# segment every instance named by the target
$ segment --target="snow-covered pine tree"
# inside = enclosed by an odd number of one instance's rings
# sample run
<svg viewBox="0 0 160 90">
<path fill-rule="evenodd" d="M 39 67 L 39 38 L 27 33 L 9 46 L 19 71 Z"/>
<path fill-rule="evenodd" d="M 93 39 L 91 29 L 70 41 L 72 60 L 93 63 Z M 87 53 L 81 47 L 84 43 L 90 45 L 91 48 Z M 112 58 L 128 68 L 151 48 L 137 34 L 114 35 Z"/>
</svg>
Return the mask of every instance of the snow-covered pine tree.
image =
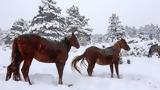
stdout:
<svg viewBox="0 0 160 90">
<path fill-rule="evenodd" d="M 62 17 L 61 13 L 61 9 L 58 7 L 56 7 L 56 2 L 53 0 L 42 0 L 42 5 L 40 6 L 39 7 L 38 15 L 35 16 L 31 22 L 30 31 L 31 33 L 35 33 L 47 38 L 52 39 L 59 39 L 64 36 L 65 19 L 66 18 Z"/>
<path fill-rule="evenodd" d="M 160 28 L 157 24 L 155 28 L 156 30 L 156 37 L 155 37 L 160 43 Z"/>
<path fill-rule="evenodd" d="M 91 36 L 91 43 L 94 44 L 98 43 L 99 44 L 104 42 L 103 38 L 104 40 L 104 34 L 95 34 Z"/>
<path fill-rule="evenodd" d="M 156 26 L 152 24 L 148 25 L 146 25 L 144 29 L 146 29 L 147 33 L 148 32 L 149 36 L 149 40 L 150 38 L 151 40 L 156 37 Z M 147 30 L 148 30 L 148 31 L 147 31 Z"/>
<path fill-rule="evenodd" d="M 107 39 L 108 40 L 114 42 L 112 41 L 117 40 L 125 36 L 125 32 L 123 26 L 122 26 L 118 16 L 114 13 L 113 13 L 111 17 L 109 19 L 109 24 L 110 24 L 108 28 Z"/>
<path fill-rule="evenodd" d="M 3 33 L 1 27 L 0 30 L 0 38 L 2 38 Z M 0 46 L 2 43 L 2 39 L 0 39 Z"/>
<path fill-rule="evenodd" d="M 142 26 L 140 27 L 138 31 L 139 31 L 139 35 L 138 35 L 140 39 L 141 37 L 141 40 L 143 36 L 143 41 L 144 40 L 146 40 L 150 39 L 150 40 L 154 39 L 158 36 L 157 32 L 158 34 L 158 29 L 156 25 L 152 24 L 147 24 L 149 25 Z"/>
<path fill-rule="evenodd" d="M 4 43 L 6 46 L 10 46 L 10 45 L 15 37 L 16 37 L 25 33 L 25 31 L 26 33 L 29 28 L 28 22 L 23 19 L 18 19 L 20 20 L 15 21 L 12 26 L 9 30 L 5 37 L 3 39 Z"/>
<path fill-rule="evenodd" d="M 85 45 L 89 43 L 91 39 L 90 40 L 91 36 L 90 38 L 92 30 L 92 29 L 88 27 L 88 23 L 89 19 L 85 18 L 85 16 L 80 15 L 79 10 L 79 8 L 73 5 L 73 6 L 68 9 L 67 9 L 66 24 L 66 32 L 69 33 L 74 32 L 77 36 L 81 45 Z"/>
<path fill-rule="evenodd" d="M 1 37 L 3 33 L 2 34 L 2 29 L 0 27 L 0 37 Z"/>
<path fill-rule="evenodd" d="M 124 29 L 128 37 L 133 38 L 137 36 L 137 29 L 135 27 L 125 26 Z"/>
</svg>

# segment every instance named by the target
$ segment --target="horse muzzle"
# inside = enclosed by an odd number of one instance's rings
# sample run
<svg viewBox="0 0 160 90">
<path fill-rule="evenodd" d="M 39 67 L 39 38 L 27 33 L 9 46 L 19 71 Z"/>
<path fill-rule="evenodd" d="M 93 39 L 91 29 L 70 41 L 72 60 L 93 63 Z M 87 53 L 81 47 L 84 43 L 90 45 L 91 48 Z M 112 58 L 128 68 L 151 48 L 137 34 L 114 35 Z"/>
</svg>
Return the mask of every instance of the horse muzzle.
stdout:
<svg viewBox="0 0 160 90">
<path fill-rule="evenodd" d="M 80 45 L 75 47 L 78 49 L 80 48 Z"/>
<path fill-rule="evenodd" d="M 130 49 L 129 45 L 126 49 L 128 52 Z"/>
</svg>

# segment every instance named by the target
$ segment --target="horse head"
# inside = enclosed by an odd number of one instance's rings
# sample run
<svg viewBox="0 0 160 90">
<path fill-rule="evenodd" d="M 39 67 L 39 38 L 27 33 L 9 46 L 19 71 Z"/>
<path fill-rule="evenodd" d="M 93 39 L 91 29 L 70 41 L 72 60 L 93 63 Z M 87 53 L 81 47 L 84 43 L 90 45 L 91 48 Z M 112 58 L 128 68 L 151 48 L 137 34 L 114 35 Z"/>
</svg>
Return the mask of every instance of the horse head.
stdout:
<svg viewBox="0 0 160 90">
<path fill-rule="evenodd" d="M 67 38 L 69 41 L 71 45 L 72 46 L 76 47 L 78 49 L 80 46 L 79 42 L 77 38 L 73 32 L 72 31 L 72 35 Z"/>
<path fill-rule="evenodd" d="M 158 52 L 158 48 L 159 50 L 158 46 L 159 48 L 158 44 L 155 44 L 151 46 L 148 53 L 148 57 L 151 57 L 152 56 L 154 52 Z"/>
<path fill-rule="evenodd" d="M 130 48 L 125 39 L 122 38 L 119 42 L 119 44 L 121 47 L 122 48 L 125 50 L 129 51 L 130 49 Z"/>
</svg>

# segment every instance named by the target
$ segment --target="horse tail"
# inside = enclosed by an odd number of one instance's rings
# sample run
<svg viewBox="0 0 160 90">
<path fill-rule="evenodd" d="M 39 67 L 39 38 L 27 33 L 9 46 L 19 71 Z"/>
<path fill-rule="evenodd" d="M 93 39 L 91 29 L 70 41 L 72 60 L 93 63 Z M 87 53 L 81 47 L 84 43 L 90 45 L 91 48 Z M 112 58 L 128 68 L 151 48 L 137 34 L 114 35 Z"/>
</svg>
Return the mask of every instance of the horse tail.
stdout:
<svg viewBox="0 0 160 90">
<path fill-rule="evenodd" d="M 22 58 L 18 49 L 17 39 L 18 40 L 16 37 L 13 41 L 12 48 L 11 59 L 11 63 L 7 68 L 6 81 L 7 81 L 11 78 L 12 72 L 13 74 L 13 79 L 17 80 L 20 80 L 20 78 L 18 79 L 18 77 L 17 79 L 15 75 L 19 74 L 19 66 L 22 60 L 21 58 Z"/>
<path fill-rule="evenodd" d="M 73 60 L 71 64 L 72 69 L 73 68 L 81 74 L 81 72 L 78 67 L 77 64 L 80 60 L 82 60 L 81 63 L 81 65 L 84 61 L 84 54 L 83 54 L 79 56 L 76 56 Z"/>
<path fill-rule="evenodd" d="M 18 46 L 17 42 L 18 38 L 15 38 L 12 45 L 12 49 L 11 60 L 12 64 L 14 61 L 14 65 L 16 65 L 20 62 L 22 61 L 19 61 L 21 57 L 22 59 L 20 52 L 18 48 Z"/>
<path fill-rule="evenodd" d="M 85 62 L 85 59 L 83 57 L 80 64 L 81 68 L 83 65 L 86 69 L 87 65 Z"/>
</svg>

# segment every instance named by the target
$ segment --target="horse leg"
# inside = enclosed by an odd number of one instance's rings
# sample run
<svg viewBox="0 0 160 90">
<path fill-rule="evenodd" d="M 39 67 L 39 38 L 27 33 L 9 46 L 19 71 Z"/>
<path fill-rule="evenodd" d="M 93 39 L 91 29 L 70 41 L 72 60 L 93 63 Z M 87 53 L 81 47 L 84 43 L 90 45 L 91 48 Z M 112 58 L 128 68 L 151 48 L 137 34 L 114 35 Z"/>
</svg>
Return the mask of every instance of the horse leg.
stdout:
<svg viewBox="0 0 160 90">
<path fill-rule="evenodd" d="M 158 58 L 160 58 L 160 50 L 158 53 Z"/>
<path fill-rule="evenodd" d="M 92 74 L 95 64 L 95 62 L 90 62 L 92 63 L 87 63 L 89 64 L 87 69 L 88 75 L 88 76 L 92 76 Z"/>
<path fill-rule="evenodd" d="M 118 61 L 116 62 L 115 63 L 115 67 L 116 73 L 118 78 L 120 78 L 119 73 L 119 65 Z"/>
<path fill-rule="evenodd" d="M 111 76 L 112 79 L 113 77 L 113 71 L 114 73 L 113 68 L 113 64 L 110 64 Z"/>
<path fill-rule="evenodd" d="M 65 62 L 57 62 L 56 65 L 59 76 L 59 84 L 63 85 L 61 84 L 63 84 L 62 80 L 64 65 L 65 67 Z"/>
<path fill-rule="evenodd" d="M 12 62 L 7 68 L 6 81 L 7 81 L 11 78 L 12 74 L 13 74 L 18 71 L 17 67 L 17 63 L 16 60 Z M 13 80 L 18 81 L 20 79 L 15 78 L 17 79 L 13 78 Z"/>
<path fill-rule="evenodd" d="M 21 78 L 19 70 L 20 65 L 23 60 L 24 59 L 20 58 L 17 63 L 16 65 L 16 69 L 14 73 L 13 74 L 13 80 L 17 81 L 21 80 Z"/>
<path fill-rule="evenodd" d="M 25 61 L 24 59 L 24 63 L 23 66 L 21 70 L 25 81 L 26 81 L 27 83 L 28 81 L 31 86 L 32 84 L 28 75 L 30 66 L 32 61 L 32 59 L 26 59 Z"/>
<path fill-rule="evenodd" d="M 14 68 L 13 63 L 11 63 L 7 68 L 6 81 L 8 81 L 11 77 L 12 74 L 15 70 L 15 66 Z"/>
</svg>

